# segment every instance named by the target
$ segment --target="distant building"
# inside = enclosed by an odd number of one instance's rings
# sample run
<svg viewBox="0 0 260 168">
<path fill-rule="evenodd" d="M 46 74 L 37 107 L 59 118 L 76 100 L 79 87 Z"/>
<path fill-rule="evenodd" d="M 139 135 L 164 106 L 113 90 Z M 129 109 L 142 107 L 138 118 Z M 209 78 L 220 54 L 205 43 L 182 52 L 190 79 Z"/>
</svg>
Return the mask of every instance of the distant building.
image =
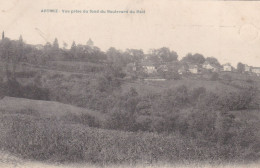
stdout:
<svg viewBox="0 0 260 168">
<path fill-rule="evenodd" d="M 95 46 L 94 45 L 94 43 L 90 37 L 88 41 L 87 40 L 87 45 L 91 47 Z"/>
<path fill-rule="evenodd" d="M 244 66 L 244 71 L 247 72 L 251 72 L 251 68 L 253 67 L 247 65 L 246 63 Z"/>
<path fill-rule="evenodd" d="M 258 76 L 260 76 L 260 67 L 253 67 L 252 70 L 252 72 L 256 74 Z"/>
<path fill-rule="evenodd" d="M 157 72 L 156 68 L 155 67 L 152 62 L 148 60 L 144 60 L 141 64 L 141 65 L 145 72 L 149 74 Z"/>
<path fill-rule="evenodd" d="M 231 72 L 233 69 L 233 67 L 228 63 L 226 64 L 224 64 L 223 67 L 223 71 L 227 71 Z"/>
<path fill-rule="evenodd" d="M 166 65 L 160 65 L 157 69 L 158 71 L 167 72 L 168 70 L 168 66 Z"/>
<path fill-rule="evenodd" d="M 206 61 L 202 66 L 204 69 L 210 70 L 214 72 L 215 72 L 219 71 L 219 67 L 215 66 L 217 65 L 210 64 L 210 63 Z"/>
<path fill-rule="evenodd" d="M 126 67 L 126 70 L 129 72 L 135 72 L 137 70 L 136 63 L 128 63 Z"/>
<path fill-rule="evenodd" d="M 183 65 L 182 67 L 178 69 L 178 73 L 181 74 L 187 73 L 187 71 Z"/>
<path fill-rule="evenodd" d="M 45 47 L 41 44 L 36 44 L 38 45 L 34 45 L 35 48 L 39 50 L 41 50 Z"/>
<path fill-rule="evenodd" d="M 189 65 L 189 71 L 194 74 L 197 74 L 199 72 L 198 67 L 197 65 Z"/>
</svg>

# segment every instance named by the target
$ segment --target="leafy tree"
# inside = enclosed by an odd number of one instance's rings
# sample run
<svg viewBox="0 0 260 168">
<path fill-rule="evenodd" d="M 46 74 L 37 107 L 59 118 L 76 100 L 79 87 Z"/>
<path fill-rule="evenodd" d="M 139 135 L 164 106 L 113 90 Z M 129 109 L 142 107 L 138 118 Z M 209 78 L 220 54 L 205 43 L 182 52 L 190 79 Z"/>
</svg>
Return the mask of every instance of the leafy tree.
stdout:
<svg viewBox="0 0 260 168">
<path fill-rule="evenodd" d="M 201 54 L 197 54 L 199 53 L 193 54 L 189 53 L 184 57 L 183 57 L 181 61 L 187 63 L 189 63 L 199 65 L 203 64 L 205 61 L 205 59 L 203 55 Z"/>
<path fill-rule="evenodd" d="M 106 53 L 108 61 L 109 62 L 115 65 L 120 67 L 124 67 L 126 66 L 128 62 L 128 58 L 120 51 L 113 47 L 111 47 L 111 49 L 110 47 Z"/>
<path fill-rule="evenodd" d="M 209 64 L 214 65 L 220 67 L 221 66 L 219 62 L 216 58 L 212 57 L 208 57 L 204 60 L 207 61 Z"/>
<path fill-rule="evenodd" d="M 68 45 L 65 41 L 63 44 L 63 49 L 65 49 L 69 46 Z"/>
<path fill-rule="evenodd" d="M 174 51 L 170 51 L 170 49 L 165 47 L 161 47 L 163 48 L 155 49 L 151 50 L 150 58 L 151 58 L 153 62 L 157 63 L 161 63 L 170 62 L 177 61 L 178 56 L 176 52 Z"/>
<path fill-rule="evenodd" d="M 128 56 L 131 62 L 139 63 L 144 57 L 144 55 L 143 50 L 133 49 L 128 49 L 126 50 L 127 58 Z"/>
<path fill-rule="evenodd" d="M 46 61 L 51 59 L 52 51 L 52 44 L 49 42 L 47 42 L 44 46 L 44 51 L 43 49 L 45 56 L 44 62 L 46 62 Z"/>
<path fill-rule="evenodd" d="M 74 40 L 71 46 L 70 53 L 71 51 L 72 58 L 76 58 L 77 56 L 77 47 L 75 42 Z"/>
<path fill-rule="evenodd" d="M 23 55 L 23 48 L 24 50 L 23 43 L 24 45 L 21 35 L 19 41 L 9 40 L 11 39 L 5 38 L 3 39 L 0 44 L 0 50 L 1 60 L 4 61 L 5 65 L 6 75 L 8 79 L 13 78 L 11 79 L 15 79 L 15 71 L 17 66 L 22 59 Z M 10 67 L 11 69 L 11 70 L 9 69 Z"/>
<path fill-rule="evenodd" d="M 243 73 L 245 70 L 245 65 L 240 62 L 237 64 L 237 70 L 239 73 Z"/>
<path fill-rule="evenodd" d="M 16 68 L 19 63 L 22 59 L 24 59 L 25 54 L 24 49 L 25 51 L 25 46 L 22 36 L 20 35 L 19 39 L 16 45 L 16 51 L 17 49 L 16 54 L 17 55 L 13 57 L 13 74 L 15 74 Z"/>
</svg>

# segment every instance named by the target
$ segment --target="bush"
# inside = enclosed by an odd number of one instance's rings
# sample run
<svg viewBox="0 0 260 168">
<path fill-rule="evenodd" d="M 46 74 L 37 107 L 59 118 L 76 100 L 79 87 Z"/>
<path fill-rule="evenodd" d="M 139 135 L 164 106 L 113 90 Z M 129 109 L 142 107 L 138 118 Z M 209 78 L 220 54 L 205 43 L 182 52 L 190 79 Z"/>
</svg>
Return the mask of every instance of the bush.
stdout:
<svg viewBox="0 0 260 168">
<path fill-rule="evenodd" d="M 234 92 L 228 93 L 219 97 L 218 101 L 218 105 L 221 109 L 228 110 L 232 110 L 230 111 L 237 110 L 244 110 L 250 108 L 250 107 L 256 98 L 257 90 L 253 88 L 249 88 L 251 89 L 245 89 L 238 92 Z"/>
<path fill-rule="evenodd" d="M 213 82 L 214 81 L 218 80 L 219 76 L 219 74 L 215 72 L 213 72 L 210 78 Z"/>
<path fill-rule="evenodd" d="M 232 80 L 232 76 L 227 74 L 224 74 L 222 77 L 224 81 L 229 82 L 233 81 Z"/>
<path fill-rule="evenodd" d="M 25 71 L 21 72 L 16 72 L 15 75 L 16 78 L 33 78 L 36 74 L 38 72 L 34 71 Z"/>
<path fill-rule="evenodd" d="M 48 89 L 46 89 L 40 88 L 35 85 L 29 85 L 23 86 L 18 82 L 15 80 L 9 80 L 6 82 L 1 84 L 2 87 L 4 91 L 3 90 L 5 96 L 17 97 L 24 98 L 40 100 L 49 100 L 49 93 Z"/>
<path fill-rule="evenodd" d="M 76 114 L 72 114 L 64 115 L 66 116 L 62 117 L 62 121 L 65 121 L 65 123 L 77 124 L 81 124 L 91 127 L 100 127 L 101 125 L 100 121 L 95 117 L 88 114 L 84 114 L 84 113 L 80 115 Z"/>
</svg>

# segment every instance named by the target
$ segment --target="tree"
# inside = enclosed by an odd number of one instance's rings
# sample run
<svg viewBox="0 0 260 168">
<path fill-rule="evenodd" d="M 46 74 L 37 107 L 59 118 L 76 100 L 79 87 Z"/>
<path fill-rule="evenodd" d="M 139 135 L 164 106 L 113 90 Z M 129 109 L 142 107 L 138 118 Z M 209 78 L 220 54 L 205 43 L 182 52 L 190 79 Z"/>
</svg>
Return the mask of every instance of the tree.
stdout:
<svg viewBox="0 0 260 168">
<path fill-rule="evenodd" d="M 55 49 L 59 49 L 59 45 L 58 40 L 56 37 L 53 43 L 53 48 Z"/>
<path fill-rule="evenodd" d="M 71 46 L 70 53 L 71 51 L 72 58 L 76 58 L 77 56 L 77 47 L 75 42 L 74 40 Z"/>
<path fill-rule="evenodd" d="M 124 57 L 123 53 L 119 50 L 115 49 L 117 48 L 112 47 L 110 48 L 109 48 L 107 52 L 106 52 L 108 60 L 108 62 L 109 62 L 116 65 L 117 66 L 122 67 L 126 66 L 128 61 L 127 62 L 127 57 Z"/>
<path fill-rule="evenodd" d="M 63 49 L 66 49 L 68 46 L 69 45 L 65 42 L 63 42 Z"/>
<path fill-rule="evenodd" d="M 24 45 L 23 40 L 21 35 L 18 41 L 11 40 L 7 38 L 5 38 L 1 41 L 0 46 L 0 51 L 1 59 L 5 64 L 6 76 L 8 79 L 15 79 L 15 74 L 16 68 L 20 61 L 21 61 L 24 54 Z M 9 68 L 11 65 L 11 71 Z"/>
<path fill-rule="evenodd" d="M 52 48 L 52 46 L 50 42 L 48 42 L 44 45 L 44 49 L 45 57 L 43 61 L 45 62 L 46 60 L 51 58 Z"/>
<path fill-rule="evenodd" d="M 239 73 L 243 73 L 245 70 L 245 65 L 240 62 L 237 64 L 237 70 Z"/>
<path fill-rule="evenodd" d="M 176 61 L 178 57 L 177 53 L 174 51 L 170 51 L 170 49 L 165 47 L 161 48 L 156 50 L 158 51 L 156 51 L 159 57 L 161 58 L 162 62 L 169 62 Z"/>
<path fill-rule="evenodd" d="M 208 57 L 204 60 L 207 61 L 209 64 L 214 65 L 218 67 L 220 67 L 221 66 L 219 62 L 216 58 L 212 57 Z"/>
<path fill-rule="evenodd" d="M 161 62 L 160 63 L 170 62 L 177 61 L 178 56 L 176 52 L 174 51 L 170 51 L 170 49 L 165 47 L 162 47 L 162 48 L 151 50 L 151 58 L 157 63 Z"/>
<path fill-rule="evenodd" d="M 187 63 L 189 63 L 199 65 L 203 64 L 205 61 L 205 59 L 203 55 L 201 54 L 197 54 L 199 53 L 193 54 L 189 53 L 184 57 L 183 57 L 181 61 Z"/>
<path fill-rule="evenodd" d="M 25 54 L 24 51 L 24 44 L 22 36 L 20 35 L 19 39 L 17 43 L 16 50 L 17 50 L 16 53 L 17 55 L 13 57 L 13 74 L 15 74 L 16 68 L 19 62 L 23 59 Z"/>
<path fill-rule="evenodd" d="M 135 49 L 128 49 L 127 48 L 126 53 L 129 58 L 131 62 L 139 63 L 141 60 L 142 58 L 143 60 L 144 56 L 143 50 L 139 49 L 141 50 Z"/>
<path fill-rule="evenodd" d="M 7 38 L 4 38 L 1 42 L 1 59 L 5 64 L 5 70 L 7 79 L 10 79 L 11 75 L 10 71 L 9 70 L 9 66 L 11 62 L 11 58 L 15 53 L 14 48 L 12 42 L 12 41 Z"/>
</svg>

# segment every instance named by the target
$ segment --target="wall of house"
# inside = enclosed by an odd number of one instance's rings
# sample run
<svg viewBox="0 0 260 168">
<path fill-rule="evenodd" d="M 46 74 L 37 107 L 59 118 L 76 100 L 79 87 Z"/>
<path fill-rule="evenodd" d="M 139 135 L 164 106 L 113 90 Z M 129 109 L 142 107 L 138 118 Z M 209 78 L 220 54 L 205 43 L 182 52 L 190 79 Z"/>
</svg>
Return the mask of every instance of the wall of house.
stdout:
<svg viewBox="0 0 260 168">
<path fill-rule="evenodd" d="M 224 67 L 224 71 L 232 71 L 232 67 L 230 66 L 224 66 L 223 69 Z"/>
</svg>

